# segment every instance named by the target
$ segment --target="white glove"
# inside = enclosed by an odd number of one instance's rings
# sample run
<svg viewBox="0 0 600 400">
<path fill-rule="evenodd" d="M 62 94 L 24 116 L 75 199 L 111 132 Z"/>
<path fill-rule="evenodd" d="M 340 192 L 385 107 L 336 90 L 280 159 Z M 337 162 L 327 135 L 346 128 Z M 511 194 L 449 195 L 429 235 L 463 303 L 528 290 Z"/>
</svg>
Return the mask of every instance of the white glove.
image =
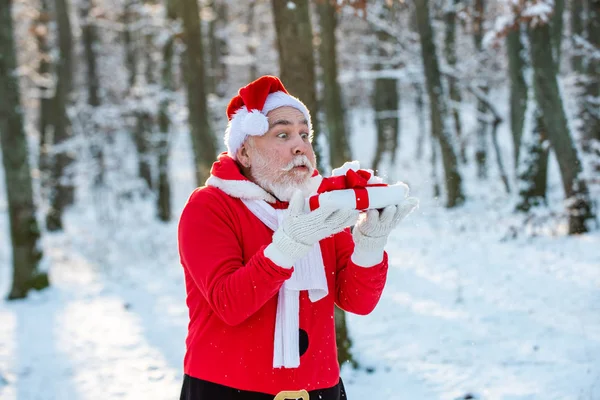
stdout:
<svg viewBox="0 0 600 400">
<path fill-rule="evenodd" d="M 299 190 L 293 194 L 288 207 L 288 214 L 274 234 L 272 243 L 265 248 L 264 255 L 270 259 L 276 264 L 290 269 L 296 261 L 306 255 L 316 243 L 323 239 L 339 232 L 346 228 L 355 224 L 358 219 L 359 211 L 355 210 L 342 210 L 328 206 L 319 208 L 308 213 L 304 213 L 304 197 Z"/>
<path fill-rule="evenodd" d="M 390 233 L 401 221 L 417 207 L 419 203 L 418 198 L 410 197 L 405 199 L 402 203 L 385 207 L 381 212 L 375 209 L 368 210 L 364 218 L 357 223 L 353 231 L 353 236 L 355 244 L 355 250 L 351 257 L 352 262 L 360 266 L 368 267 L 379 264 L 383 259 L 383 251 Z"/>
</svg>

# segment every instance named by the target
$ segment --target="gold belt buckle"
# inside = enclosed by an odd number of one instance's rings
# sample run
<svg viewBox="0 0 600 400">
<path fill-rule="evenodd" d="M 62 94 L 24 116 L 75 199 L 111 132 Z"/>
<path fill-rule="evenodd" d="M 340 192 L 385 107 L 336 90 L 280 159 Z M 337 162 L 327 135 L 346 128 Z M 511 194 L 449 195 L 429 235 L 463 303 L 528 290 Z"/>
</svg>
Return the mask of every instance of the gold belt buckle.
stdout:
<svg viewBox="0 0 600 400">
<path fill-rule="evenodd" d="M 309 395 L 307 391 L 303 389 L 304 390 L 296 391 L 282 391 L 275 396 L 274 400 L 282 400 L 291 399 L 295 400 L 300 399 L 305 400 L 309 400 Z"/>
</svg>

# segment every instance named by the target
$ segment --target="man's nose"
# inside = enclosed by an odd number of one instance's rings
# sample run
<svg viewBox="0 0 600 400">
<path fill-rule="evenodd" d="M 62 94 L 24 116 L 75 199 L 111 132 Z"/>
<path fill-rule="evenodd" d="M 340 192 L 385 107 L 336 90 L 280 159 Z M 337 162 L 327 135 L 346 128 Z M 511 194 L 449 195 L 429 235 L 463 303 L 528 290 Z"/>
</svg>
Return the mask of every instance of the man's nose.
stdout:
<svg viewBox="0 0 600 400">
<path fill-rule="evenodd" d="M 297 135 L 294 139 L 293 145 L 292 148 L 292 153 L 295 155 L 303 155 L 306 153 L 307 149 L 307 143 L 302 139 L 301 135 Z"/>
</svg>

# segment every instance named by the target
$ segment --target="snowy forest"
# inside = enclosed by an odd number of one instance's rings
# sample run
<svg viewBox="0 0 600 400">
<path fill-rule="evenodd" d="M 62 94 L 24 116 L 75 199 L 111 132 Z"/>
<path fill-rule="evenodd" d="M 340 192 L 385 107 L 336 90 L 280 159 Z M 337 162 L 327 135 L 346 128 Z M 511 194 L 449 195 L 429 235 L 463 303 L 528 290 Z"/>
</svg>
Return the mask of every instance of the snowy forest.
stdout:
<svg viewBox="0 0 600 400">
<path fill-rule="evenodd" d="M 404 181 L 421 204 L 392 235 L 387 245 L 390 267 L 382 299 L 373 313 L 359 317 L 336 309 L 337 346 L 342 373 L 349 399 L 600 400 L 600 0 L 0 0 L 0 367 L 0 399 L 12 400 L 175 399 L 180 393 L 188 318 L 183 275 L 177 248 L 177 221 L 191 191 L 204 184 L 218 154 L 225 151 L 226 105 L 241 87 L 262 75 L 278 75 L 290 93 L 304 102 L 312 114 L 318 170 L 325 176 L 348 160 L 356 160 L 389 182 Z"/>
</svg>

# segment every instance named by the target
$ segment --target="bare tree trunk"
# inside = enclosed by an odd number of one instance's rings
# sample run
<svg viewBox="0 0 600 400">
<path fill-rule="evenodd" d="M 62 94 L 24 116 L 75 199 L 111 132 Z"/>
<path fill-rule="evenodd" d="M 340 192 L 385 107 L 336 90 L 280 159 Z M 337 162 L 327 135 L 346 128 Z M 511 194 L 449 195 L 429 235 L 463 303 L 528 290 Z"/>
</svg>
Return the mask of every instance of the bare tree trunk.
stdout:
<svg viewBox="0 0 600 400">
<path fill-rule="evenodd" d="M 415 89 L 416 94 L 415 97 L 415 103 L 417 111 L 418 127 L 418 136 L 416 154 L 416 159 L 419 160 L 423 157 L 423 151 L 424 143 L 426 135 L 424 103 L 424 91 L 422 85 L 419 83 L 414 83 L 413 86 Z"/>
<path fill-rule="evenodd" d="M 549 144 L 547 138 L 547 134 L 542 119 L 540 111 L 536 104 L 533 114 L 534 125 L 532 130 L 524 133 L 522 137 L 522 143 L 520 147 L 522 152 L 517 178 L 519 179 L 519 201 L 516 207 L 518 211 L 528 212 L 531 208 L 539 206 L 546 205 L 547 169 L 549 154 Z"/>
<path fill-rule="evenodd" d="M 8 300 L 25 298 L 30 289 L 42 289 L 50 285 L 47 274 L 38 272 L 38 266 L 42 256 L 39 227 L 36 218 L 36 208 L 34 203 L 31 174 L 29 163 L 27 138 L 24 130 L 23 111 L 20 98 L 12 17 L 12 0 L 0 1 L 0 143 L 5 176 L 11 240 L 12 244 L 13 278 L 11 290 L 8 296 Z"/>
<path fill-rule="evenodd" d="M 397 86 L 397 80 L 393 78 L 378 76 L 374 79 L 373 101 L 373 108 L 375 112 L 375 123 L 377 130 L 377 144 L 372 166 L 373 170 L 378 170 L 383 157 L 386 153 L 390 153 L 390 160 L 392 164 L 395 162 L 395 155 L 397 151 L 400 124 L 399 117 L 399 94 Z M 375 72 L 398 67 L 389 61 L 394 58 L 395 54 L 388 50 L 390 47 L 390 43 L 396 40 L 386 31 L 374 25 L 376 41 L 372 51 L 374 59 L 378 61 L 374 65 Z M 388 5 L 381 5 L 379 12 L 379 17 L 384 23 L 394 19 L 394 9 Z"/>
<path fill-rule="evenodd" d="M 223 83 L 226 81 L 226 66 L 223 59 L 227 54 L 227 42 L 222 32 L 227 23 L 227 3 L 223 0 L 209 0 L 209 7 L 212 8 L 213 18 L 208 25 L 209 65 L 207 77 L 207 83 L 211 93 L 215 93 L 220 95 L 224 95 Z"/>
<path fill-rule="evenodd" d="M 144 75 L 146 84 L 153 85 L 157 83 L 155 71 L 156 66 L 156 62 L 154 56 L 156 49 L 154 43 L 154 34 L 151 32 L 144 34 L 145 41 L 144 45 L 145 47 L 144 51 L 145 55 L 144 70 Z"/>
<path fill-rule="evenodd" d="M 319 171 L 325 171 L 322 158 L 322 152 L 319 145 L 320 127 L 316 89 L 315 64 L 313 49 L 313 35 L 309 12 L 309 0 L 292 0 L 286 1 L 272 0 L 272 4 L 279 56 L 280 75 L 283 82 L 290 94 L 299 98 L 307 107 L 311 115 L 314 137 L 313 144 L 317 159 Z"/>
<path fill-rule="evenodd" d="M 352 158 L 346 131 L 345 116 L 340 86 L 337 79 L 338 75 L 336 41 L 336 34 L 337 16 L 333 5 L 328 1 L 317 2 L 317 8 L 319 16 L 321 39 L 319 48 L 320 62 L 323 73 L 322 79 L 323 83 L 323 100 L 329 143 L 329 160 L 332 168 L 338 167 Z"/>
<path fill-rule="evenodd" d="M 462 181 L 458 166 L 452 131 L 450 127 L 449 115 L 444 92 L 441 82 L 438 62 L 429 13 L 429 0 L 415 0 L 422 54 L 430 103 L 430 113 L 432 134 L 439 142 L 441 150 L 444 169 L 447 195 L 447 207 L 458 206 L 464 202 L 464 195 L 462 189 Z"/>
<path fill-rule="evenodd" d="M 217 9 L 216 0 L 205 0 L 205 8 L 210 9 L 211 19 L 205 24 L 206 32 L 204 45 L 207 50 L 205 59 L 206 65 L 205 75 L 206 91 L 207 94 L 216 93 L 217 80 L 216 75 L 216 66 L 218 63 L 218 48 L 216 44 L 217 39 L 215 36 L 217 21 Z"/>
<path fill-rule="evenodd" d="M 104 138 L 103 133 L 98 131 L 98 127 L 95 121 L 95 108 L 100 106 L 101 102 L 99 94 L 99 79 L 97 71 L 97 57 L 96 50 L 98 43 L 96 29 L 93 22 L 93 0 L 82 0 L 80 7 L 80 12 L 82 23 L 82 37 L 85 56 L 87 89 L 88 89 L 88 105 L 93 109 L 88 112 L 86 120 L 92 122 L 88 133 L 90 137 L 90 152 L 95 164 L 96 169 L 94 180 L 94 186 L 98 187 L 103 184 L 105 173 L 104 150 L 103 152 Z"/>
<path fill-rule="evenodd" d="M 456 21 L 457 7 L 461 4 L 461 0 L 448 0 L 445 9 L 445 29 L 444 52 L 446 60 L 449 66 L 454 68 L 457 60 L 456 53 Z M 449 95 L 456 134 L 460 144 L 460 158 L 463 163 L 467 163 L 466 150 L 466 142 L 463 137 L 462 130 L 462 125 L 460 115 L 460 105 L 462 100 L 462 96 L 454 74 L 450 74 L 448 81 Z"/>
<path fill-rule="evenodd" d="M 252 82 L 258 78 L 258 68 L 256 56 L 257 44 L 255 38 L 256 33 L 255 12 L 256 4 L 256 0 L 248 0 L 248 14 L 247 18 L 248 32 L 247 50 L 249 54 L 251 59 L 249 69 L 249 81 Z"/>
<path fill-rule="evenodd" d="M 152 190 L 152 177 L 150 164 L 149 137 L 152 126 L 149 115 L 143 108 L 139 106 L 144 99 L 141 96 L 141 92 L 134 90 L 134 87 L 141 84 L 138 79 L 139 57 L 140 50 L 144 50 L 146 63 L 151 56 L 152 48 L 139 49 L 141 36 L 138 33 L 140 29 L 134 29 L 135 24 L 141 14 L 137 8 L 141 3 L 136 0 L 125 0 L 123 16 L 124 25 L 123 34 L 123 39 L 125 55 L 125 62 L 128 73 L 128 94 L 137 102 L 134 112 L 136 122 L 131 132 L 132 140 L 135 146 L 138 166 L 138 175 L 144 182 L 149 190 Z M 143 76 L 148 79 L 148 68 L 146 68 Z"/>
<path fill-rule="evenodd" d="M 515 29 L 508 33 L 506 40 L 510 86 L 510 121 L 513 143 L 513 150 L 514 172 L 518 170 L 521 141 L 527 109 L 528 87 L 525 78 L 525 72 L 526 62 L 524 58 L 524 49 L 521 37 L 521 31 L 519 25 Z"/>
<path fill-rule="evenodd" d="M 53 117 L 54 137 L 53 144 L 49 202 L 50 208 L 46 217 L 46 226 L 49 231 L 63 230 L 62 217 L 65 209 L 74 202 L 74 197 L 73 166 L 75 150 L 69 148 L 72 137 L 72 131 L 70 119 L 67 113 L 73 82 L 73 58 L 72 54 L 73 44 L 73 38 L 70 21 L 69 6 L 68 0 L 55 0 L 58 27 L 60 58 L 57 64 L 57 76 L 56 93 L 53 100 Z"/>
<path fill-rule="evenodd" d="M 132 23 L 135 21 L 137 13 L 133 9 L 136 4 L 136 0 L 125 0 L 123 14 L 123 41 L 125 53 L 125 63 L 128 73 L 128 80 L 129 88 L 135 87 L 137 76 L 137 51 L 135 43 L 132 36 L 131 27 Z"/>
<path fill-rule="evenodd" d="M 427 135 L 426 128 L 425 103 L 424 98 L 425 94 L 423 85 L 420 77 L 415 77 L 412 78 L 411 86 L 413 87 L 415 95 L 415 104 L 417 113 L 418 129 L 418 135 L 416 152 L 415 156 L 417 160 L 421 160 L 423 156 L 425 139 Z M 418 21 L 416 13 L 416 8 L 413 8 L 410 13 L 409 24 L 411 32 L 418 34 Z"/>
<path fill-rule="evenodd" d="M 48 176 L 50 168 L 50 152 L 52 138 L 50 134 L 52 125 L 52 92 L 46 82 L 38 86 L 40 94 L 39 115 L 39 121 L 38 123 L 40 135 L 38 167 L 40 171 L 42 186 L 47 186 Z M 40 0 L 41 10 L 35 23 L 33 31 L 37 41 L 39 58 L 39 63 L 38 72 L 40 76 L 51 79 L 51 66 L 50 47 L 48 42 L 50 14 L 48 0 Z"/>
<path fill-rule="evenodd" d="M 73 36 L 70 15 L 70 4 L 68 0 L 55 0 L 55 9 L 58 28 L 58 38 L 60 53 L 59 70 L 64 73 L 60 76 L 62 79 L 67 96 L 71 95 L 73 88 L 74 70 L 73 41 Z"/>
<path fill-rule="evenodd" d="M 488 128 L 486 108 L 479 99 L 477 102 L 477 133 L 475 157 L 477 166 L 477 177 L 480 179 L 487 179 L 488 174 L 487 159 L 487 136 Z M 489 92 L 487 86 L 479 86 L 479 90 L 486 94 Z"/>
<path fill-rule="evenodd" d="M 571 32 L 571 41 L 574 52 L 573 56 L 571 58 L 571 65 L 573 70 L 578 73 L 583 73 L 582 55 L 578 54 L 581 50 L 578 49 L 577 38 L 583 38 L 584 36 L 583 16 L 584 10 L 584 2 L 587 0 L 571 0 L 570 18 Z"/>
<path fill-rule="evenodd" d="M 148 193 L 154 190 L 153 168 L 156 155 L 153 146 L 153 136 L 156 130 L 155 116 L 143 105 L 147 91 L 143 89 L 148 85 L 156 84 L 155 72 L 155 65 L 153 58 L 155 51 L 153 27 L 133 28 L 142 14 L 137 8 L 142 6 L 141 1 L 133 0 L 126 0 L 125 20 L 129 23 L 125 27 L 125 50 L 130 83 L 129 92 L 130 99 L 134 101 L 135 105 L 133 112 L 136 122 L 131 134 L 137 155 L 138 175 L 146 185 Z M 143 0 L 144 4 L 153 4 L 153 0 Z"/>
<path fill-rule="evenodd" d="M 552 43 L 554 54 L 554 58 L 556 65 L 557 73 L 561 72 L 560 71 L 561 51 L 562 44 L 563 22 L 563 16 L 565 5 L 563 0 L 554 0 L 554 12 L 552 16 L 551 32 L 552 38 Z"/>
<path fill-rule="evenodd" d="M 537 126 L 533 129 L 537 129 L 541 133 L 538 135 L 534 135 L 534 139 L 539 138 L 539 142 L 532 141 L 531 144 L 537 146 L 538 149 L 533 151 L 538 151 L 540 155 L 538 162 L 537 170 L 539 175 L 534 177 L 535 182 L 537 182 L 537 192 L 540 196 L 543 193 L 544 200 L 546 197 L 548 181 L 547 179 L 549 160 L 549 156 L 551 148 L 551 143 L 548 138 L 548 132 L 543 117 L 543 113 L 536 99 L 535 101 L 535 123 Z"/>
<path fill-rule="evenodd" d="M 520 182 L 519 202 L 516 209 L 522 211 L 527 211 L 532 207 L 538 206 L 546 204 L 547 181 L 549 155 L 551 144 L 549 140 L 548 133 L 543 116 L 544 111 L 536 100 L 533 114 L 534 120 L 533 131 L 527 134 L 526 156 L 523 161 L 524 165 L 518 167 L 518 178 Z M 552 18 L 552 35 L 552 46 L 554 67 L 558 74 L 558 66 L 560 62 L 556 58 L 560 56 L 560 45 L 562 33 L 562 17 L 557 16 L 556 12 L 563 12 L 560 6 L 556 10 Z M 517 115 L 520 115 L 520 111 L 516 110 Z M 518 107 L 518 103 L 514 106 Z"/>
<path fill-rule="evenodd" d="M 503 120 L 493 103 L 488 98 L 485 93 L 479 91 L 475 88 L 468 88 L 478 99 L 479 104 L 483 105 L 490 113 L 493 119 L 492 123 L 486 122 L 491 125 L 491 137 L 499 172 L 507 193 L 510 193 L 510 188 L 508 176 L 505 170 L 499 145 L 497 139 L 497 131 L 499 126 L 503 121 Z"/>
<path fill-rule="evenodd" d="M 146 84 L 153 85 L 157 83 L 155 74 L 156 64 L 153 56 L 154 56 L 156 49 L 154 43 L 154 34 L 151 30 L 144 35 L 144 59 L 144 75 Z"/>
<path fill-rule="evenodd" d="M 174 42 L 172 37 L 164 44 L 163 53 L 162 80 L 163 91 L 166 95 L 162 96 L 161 102 L 159 108 L 159 127 L 158 158 L 158 191 L 157 202 L 158 218 L 165 223 L 171 219 L 171 195 L 170 182 L 168 173 L 170 142 L 170 119 L 168 109 L 171 102 L 170 97 L 174 90 L 172 68 Z"/>
<path fill-rule="evenodd" d="M 570 133 L 558 86 L 555 63 L 551 53 L 547 51 L 547 43 L 551 42 L 550 26 L 545 24 L 529 28 L 531 58 L 534 75 L 534 87 L 535 95 L 542 112 L 542 117 L 548 133 L 548 138 L 556 154 L 563 183 L 563 187 L 568 201 L 567 210 L 569 214 L 569 233 L 574 234 L 587 232 L 585 221 L 594 217 L 592 212 L 590 199 L 586 183 L 581 176 L 582 169 L 579 157 Z"/>
<path fill-rule="evenodd" d="M 142 53 L 144 53 L 144 75 L 146 84 L 153 85 L 157 84 L 157 54 L 158 50 L 155 44 L 155 38 L 157 35 L 156 27 L 148 26 L 142 29 L 142 31 L 144 42 L 144 48 Z M 152 7 L 158 4 L 157 0 L 143 0 L 144 5 Z"/>
<path fill-rule="evenodd" d="M 475 156 L 477 167 L 477 177 L 480 179 L 486 179 L 488 174 L 487 159 L 487 140 L 488 126 L 486 108 L 481 99 L 477 100 L 477 110 L 478 116 L 476 148 Z M 485 12 L 485 0 L 475 0 L 473 15 L 474 44 L 477 52 L 481 56 L 483 52 L 482 42 L 483 36 L 483 27 Z M 481 77 L 476 87 L 486 96 L 489 89 L 487 82 Z"/>
<path fill-rule="evenodd" d="M 387 152 L 393 157 L 396 151 L 394 143 L 398 135 L 399 128 L 398 107 L 399 97 L 398 99 L 397 81 L 393 78 L 376 78 L 373 99 L 377 132 L 377 144 L 374 159 L 372 165 L 373 170 L 378 170 L 383 154 Z"/>
<path fill-rule="evenodd" d="M 600 61 L 597 54 L 595 57 L 590 54 L 586 61 L 585 76 L 583 80 L 583 95 L 581 101 L 581 113 L 583 136 L 583 147 L 586 152 L 592 154 L 595 158 L 593 167 L 596 172 L 600 172 Z M 587 38 L 593 49 L 596 49 L 596 54 L 600 48 L 600 0 L 588 0 L 589 4 L 589 9 L 587 23 Z"/>
<path fill-rule="evenodd" d="M 84 48 L 87 71 L 86 79 L 88 91 L 88 104 L 94 107 L 100 106 L 99 92 L 99 80 L 97 72 L 97 60 L 95 47 L 97 46 L 97 36 L 95 27 L 92 21 L 93 15 L 92 17 L 93 4 L 92 0 L 82 0 L 80 11 L 82 22 L 82 37 Z"/>
<path fill-rule="evenodd" d="M 433 184 L 433 192 L 434 198 L 438 198 L 442 195 L 441 190 L 441 185 L 439 181 L 438 174 L 438 151 L 439 142 L 433 136 L 430 141 L 431 147 L 431 180 Z"/>
<path fill-rule="evenodd" d="M 145 110 L 138 110 L 136 113 L 136 121 L 137 121 L 134 134 L 134 140 L 136 147 L 138 159 L 138 175 L 145 183 L 150 192 L 154 187 L 152 173 L 152 163 L 153 153 L 152 149 L 151 138 L 154 132 L 154 125 L 152 115 Z"/>
<path fill-rule="evenodd" d="M 492 130 L 491 134 L 492 142 L 495 153 L 496 158 L 501 179 L 504 185 L 506 192 L 509 193 L 511 192 L 510 185 L 507 173 L 502 160 L 502 156 L 499 144 L 497 138 L 497 129 L 501 122 L 502 121 L 496 118 L 492 125 Z"/>
<path fill-rule="evenodd" d="M 336 339 L 338 354 L 338 362 L 340 367 L 347 362 L 349 362 L 353 368 L 358 368 L 358 363 L 351 354 L 352 341 L 348 332 L 346 320 L 346 315 L 344 311 L 336 306 L 334 315 L 336 331 Z"/>
<path fill-rule="evenodd" d="M 200 20 L 197 0 L 179 0 L 180 10 L 180 16 L 183 22 L 183 37 L 186 48 L 184 55 L 184 64 L 187 91 L 190 131 L 194 153 L 194 158 L 196 170 L 196 180 L 198 185 L 202 185 L 210 175 L 210 169 L 216 157 L 216 151 L 215 138 L 210 125 L 209 119 L 205 81 L 204 53 Z"/>
<path fill-rule="evenodd" d="M 322 70 L 323 92 L 324 96 L 323 101 L 329 145 L 329 163 L 332 168 L 340 167 L 344 162 L 351 160 L 351 151 L 346 134 L 345 117 L 341 93 L 341 89 L 337 80 L 338 75 L 337 62 L 336 36 L 337 16 L 334 7 L 329 0 L 316 3 L 319 19 L 321 41 L 319 47 L 319 59 Z M 335 306 L 336 341 L 338 352 L 338 362 L 340 366 L 348 362 L 356 369 L 359 365 L 351 353 L 352 341 L 348 333 L 345 311 Z M 311 112 L 313 118 L 317 120 L 317 114 Z"/>
</svg>

